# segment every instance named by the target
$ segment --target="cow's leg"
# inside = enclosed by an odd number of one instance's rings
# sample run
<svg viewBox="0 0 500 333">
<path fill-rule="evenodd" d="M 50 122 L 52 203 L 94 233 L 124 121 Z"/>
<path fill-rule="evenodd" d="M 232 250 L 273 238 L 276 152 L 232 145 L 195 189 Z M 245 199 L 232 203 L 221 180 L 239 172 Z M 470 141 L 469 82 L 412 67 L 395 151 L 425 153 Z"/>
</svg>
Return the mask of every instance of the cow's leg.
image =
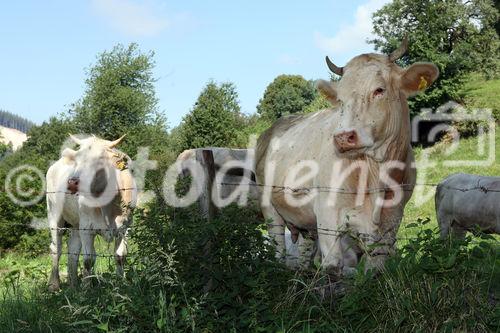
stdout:
<svg viewBox="0 0 500 333">
<path fill-rule="evenodd" d="M 298 265 L 301 269 L 305 269 L 310 268 L 312 264 L 317 251 L 317 244 L 315 240 L 308 236 L 304 236 L 306 237 L 302 237 L 299 243 L 299 247 L 298 252 L 299 252 Z"/>
<path fill-rule="evenodd" d="M 338 274 L 343 265 L 343 258 L 341 242 L 342 234 L 338 222 L 338 218 L 339 212 L 335 209 L 327 208 L 327 204 L 325 204 L 316 210 L 318 234 L 318 243 L 322 258 L 322 267 L 326 272 Z"/>
<path fill-rule="evenodd" d="M 128 251 L 127 246 L 127 240 L 126 235 L 122 235 L 124 236 L 118 236 L 115 241 L 115 255 L 116 267 L 116 271 L 119 276 L 123 276 L 124 271 L 123 269 Z"/>
<path fill-rule="evenodd" d="M 336 274 L 339 273 L 339 269 L 341 269 L 343 265 L 343 261 L 341 245 L 341 237 L 338 235 L 332 235 L 324 233 L 319 233 L 318 237 L 319 241 L 319 246 L 322 256 L 322 266 L 325 271 Z"/>
<path fill-rule="evenodd" d="M 350 235 L 347 234 L 342 237 L 341 242 L 342 254 L 343 262 L 342 273 L 345 275 L 351 275 L 356 272 L 356 267 L 358 263 L 358 249 L 354 241 Z"/>
<path fill-rule="evenodd" d="M 451 224 L 450 231 L 451 235 L 456 239 L 461 240 L 465 239 L 465 236 L 467 232 L 467 230 L 462 227 L 455 222 Z"/>
<path fill-rule="evenodd" d="M 448 214 L 444 212 L 440 209 L 437 209 L 436 216 L 437 216 L 437 220 L 440 231 L 440 235 L 443 239 L 449 236 L 452 219 Z"/>
<path fill-rule="evenodd" d="M 70 237 L 68 241 L 68 276 L 69 282 L 71 287 L 76 287 L 78 283 L 78 262 L 82 244 L 80 237 L 79 229 L 72 229 Z"/>
<path fill-rule="evenodd" d="M 48 200 L 47 211 L 48 209 L 48 222 L 50 230 L 51 239 L 51 243 L 49 248 L 52 261 L 52 267 L 51 274 L 49 280 L 49 291 L 56 291 L 60 289 L 59 261 L 60 259 L 62 247 L 62 231 L 58 228 L 62 227 L 64 222 L 61 215 L 62 207 L 55 205 L 53 205 L 51 200 Z"/>
<path fill-rule="evenodd" d="M 80 232 L 81 244 L 82 242 L 83 266 L 83 273 L 82 271 L 83 279 L 93 274 L 93 268 L 96 259 L 96 255 L 94 245 L 95 233 L 90 230 L 83 230 Z"/>
<path fill-rule="evenodd" d="M 298 267 L 299 249 L 299 245 L 302 240 L 302 236 L 300 236 L 297 242 L 293 244 L 292 238 L 292 234 L 288 228 L 285 228 L 285 242 L 286 262 L 285 260 L 286 266 L 287 266 L 294 269 Z"/>
<path fill-rule="evenodd" d="M 270 237 L 274 242 L 276 246 L 276 258 L 280 260 L 284 261 L 286 252 L 285 247 L 285 222 L 283 219 L 272 205 L 268 205 L 270 206 L 262 207 L 262 212 L 266 221 L 268 222 L 267 229 Z"/>
<path fill-rule="evenodd" d="M 60 231 L 57 227 L 58 223 L 55 223 L 56 227 L 51 227 L 50 233 L 51 235 L 50 253 L 52 260 L 52 268 L 50 277 L 49 282 L 49 291 L 56 291 L 60 289 L 59 261 L 60 259 L 62 248 L 62 235 Z M 55 224 L 50 223 L 51 226 Z"/>
</svg>

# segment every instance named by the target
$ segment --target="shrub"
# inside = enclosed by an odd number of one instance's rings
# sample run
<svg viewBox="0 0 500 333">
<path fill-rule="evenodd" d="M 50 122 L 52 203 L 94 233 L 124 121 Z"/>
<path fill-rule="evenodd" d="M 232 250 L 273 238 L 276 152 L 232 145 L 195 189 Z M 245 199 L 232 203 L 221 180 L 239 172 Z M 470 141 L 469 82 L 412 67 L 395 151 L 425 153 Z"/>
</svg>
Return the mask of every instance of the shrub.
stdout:
<svg viewBox="0 0 500 333">
<path fill-rule="evenodd" d="M 47 230 L 36 230 L 20 236 L 19 243 L 15 246 L 14 250 L 26 257 L 30 258 L 34 258 L 38 256 L 47 254 L 48 252 L 49 245 L 51 241 L 50 235 Z"/>
<path fill-rule="evenodd" d="M 55 331 L 90 332 L 109 331 L 120 332 L 311 332 L 462 331 L 486 332 L 500 329 L 500 248 L 493 238 L 467 236 L 464 241 L 439 240 L 436 230 L 420 229 L 414 238 L 401 245 L 400 249 L 380 274 L 364 273 L 362 262 L 354 276 L 339 281 L 318 271 L 292 272 L 274 260 L 273 250 L 262 231 L 263 224 L 253 208 L 227 207 L 211 222 L 201 219 L 194 208 L 176 209 L 166 207 L 160 199 L 149 208 L 148 214 L 138 211 L 131 239 L 133 248 L 124 279 L 109 273 L 94 276 L 93 287 L 72 290 L 66 287 L 59 294 L 48 294 L 37 289 L 37 294 L 16 293 L 0 300 L 0 323 L 2 327 L 21 328 L 27 331 L 42 331 L 50 328 Z M 413 223 L 412 228 L 421 226 Z"/>
</svg>

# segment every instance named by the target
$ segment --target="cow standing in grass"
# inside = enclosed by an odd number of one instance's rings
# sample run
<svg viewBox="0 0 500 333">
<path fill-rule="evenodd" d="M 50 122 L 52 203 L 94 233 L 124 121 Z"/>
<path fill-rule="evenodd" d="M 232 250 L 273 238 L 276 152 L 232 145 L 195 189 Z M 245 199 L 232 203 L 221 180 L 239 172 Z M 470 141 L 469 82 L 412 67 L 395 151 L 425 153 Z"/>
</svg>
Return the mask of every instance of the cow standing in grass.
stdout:
<svg viewBox="0 0 500 333">
<path fill-rule="evenodd" d="M 416 63 L 405 69 L 393 63 L 406 52 L 406 39 L 401 47 L 388 56 L 377 54 L 363 54 L 354 58 L 343 68 L 337 67 L 327 58 L 328 67 L 342 78 L 337 82 L 318 81 L 318 89 L 334 107 L 311 114 L 280 119 L 258 139 L 256 151 L 256 182 L 263 184 L 262 210 L 265 217 L 272 220 L 269 230 L 277 245 L 277 256 L 284 257 L 284 229 L 286 224 L 292 232 L 293 240 L 297 239 L 300 233 L 310 240 L 310 250 L 302 253 L 303 262 L 308 265 L 314 251 L 314 239 L 318 239 L 324 268 L 335 271 L 351 272 L 361 257 L 365 254 L 367 267 L 380 267 L 392 250 L 405 205 L 411 196 L 415 180 L 414 158 L 410 143 L 410 120 L 406 98 L 423 90 L 438 77 L 438 67 L 429 63 Z"/>
<path fill-rule="evenodd" d="M 441 235 L 443 238 L 451 234 L 460 238 L 464 237 L 467 231 L 473 231 L 477 230 L 486 233 L 495 233 L 500 234 L 500 177 L 490 177 L 459 173 L 450 176 L 443 180 L 438 186 L 436 191 L 435 200 L 436 213 Z"/>
<path fill-rule="evenodd" d="M 137 194 L 135 182 L 129 169 L 130 157 L 114 148 L 119 144 L 123 137 L 114 141 L 103 140 L 92 136 L 85 139 L 80 139 L 70 136 L 79 146 L 79 150 L 65 149 L 62 153 L 62 157 L 51 166 L 47 173 L 47 199 L 48 219 L 51 236 L 50 252 L 52 259 L 52 270 L 49 282 L 49 290 L 56 290 L 60 288 L 59 266 L 62 244 L 62 227 L 67 223 L 72 227 L 68 245 L 68 273 L 69 281 L 72 286 L 76 285 L 79 255 L 83 251 L 83 277 L 89 276 L 92 272 L 96 254 L 94 246 L 95 235 L 100 234 L 108 243 L 115 238 L 115 256 L 118 274 L 123 274 L 123 266 L 127 252 L 126 230 L 132 221 L 132 209 L 135 205 Z"/>
</svg>

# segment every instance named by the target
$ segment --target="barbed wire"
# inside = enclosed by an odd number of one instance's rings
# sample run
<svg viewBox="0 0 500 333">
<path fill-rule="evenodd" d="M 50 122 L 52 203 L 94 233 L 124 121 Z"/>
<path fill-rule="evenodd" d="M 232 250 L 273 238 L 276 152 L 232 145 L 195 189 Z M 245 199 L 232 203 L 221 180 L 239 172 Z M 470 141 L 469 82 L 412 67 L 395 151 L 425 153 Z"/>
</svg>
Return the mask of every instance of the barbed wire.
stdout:
<svg viewBox="0 0 500 333">
<path fill-rule="evenodd" d="M 109 258 L 114 258 L 118 255 L 114 254 L 108 254 L 97 253 L 93 254 L 87 254 L 92 257 Z M 83 253 L 75 253 L 67 252 L 63 252 L 58 255 L 73 255 L 77 256 L 84 255 Z M 47 253 L 50 255 L 54 255 L 57 253 Z M 128 253 L 125 257 L 133 254 L 131 254 L 131 253 Z"/>
<path fill-rule="evenodd" d="M 134 190 L 138 190 L 138 188 L 133 187 L 129 187 L 127 188 L 120 188 L 112 190 L 108 190 L 104 191 L 101 193 L 97 193 L 90 191 L 76 191 L 78 192 L 65 191 L 59 190 L 61 191 L 43 191 L 44 194 L 56 194 L 58 193 L 72 195 L 78 196 L 80 194 L 89 194 L 101 196 L 102 194 L 110 192 L 112 193 L 116 193 L 124 191 Z"/>
<path fill-rule="evenodd" d="M 293 187 L 282 185 L 275 185 L 256 183 L 236 183 L 222 182 L 216 184 L 223 186 L 250 186 L 268 188 L 277 189 L 281 191 L 288 191 L 293 193 L 304 192 L 310 192 L 315 189 L 318 192 L 331 192 L 343 194 L 367 194 L 384 192 L 388 191 L 392 191 L 396 188 L 400 188 L 404 191 L 413 191 L 415 186 L 439 187 L 440 183 L 417 183 L 413 184 L 409 183 L 405 183 L 392 186 L 382 187 L 367 188 L 361 191 L 325 186 L 297 187 Z M 98 193 L 90 191 L 79 191 L 75 192 L 58 190 L 59 191 L 42 191 L 38 193 L 46 194 L 64 194 L 77 196 L 80 194 L 91 194 L 100 196 L 105 193 L 116 193 L 124 191 L 139 190 L 137 187 L 128 187 L 126 188 L 120 188 L 111 190 L 107 190 L 101 193 Z M 478 185 L 470 188 L 462 188 L 444 185 L 440 185 L 444 188 L 465 192 L 477 190 L 486 193 L 491 192 L 500 193 L 500 189 L 496 189 Z"/>
<path fill-rule="evenodd" d="M 391 191 L 395 188 L 403 188 L 403 191 L 413 191 L 416 186 L 438 187 L 440 183 L 416 183 L 414 184 L 406 183 L 388 187 L 383 187 L 367 188 L 363 191 L 347 190 L 347 189 L 323 186 L 301 187 L 296 188 L 282 185 L 274 185 L 255 183 L 231 183 L 224 182 L 218 183 L 222 186 L 251 186 L 277 189 L 283 191 L 289 191 L 293 193 L 302 192 L 309 192 L 313 190 L 317 190 L 317 192 L 331 192 L 343 194 L 367 194 Z M 461 188 L 444 185 L 440 185 L 445 188 L 465 192 L 476 190 L 479 190 L 486 193 L 489 192 L 495 192 L 500 193 L 500 189 L 494 189 L 483 186 L 476 186 L 468 188 Z"/>
<path fill-rule="evenodd" d="M 387 187 L 368 188 L 363 191 L 356 191 L 339 188 L 319 186 L 294 188 L 288 186 L 263 184 L 257 183 L 233 183 L 223 182 L 217 184 L 224 186 L 246 186 L 265 187 L 279 190 L 280 191 L 289 191 L 292 193 L 317 191 L 318 192 L 331 192 L 343 194 L 368 194 L 392 191 L 396 188 L 401 188 L 405 191 L 413 191 L 415 186 L 423 186 L 436 187 L 441 184 L 435 183 L 400 184 L 395 186 Z M 344 230 L 332 229 L 321 227 L 315 227 L 314 234 L 319 235 L 336 236 L 347 235 L 355 239 L 360 239 L 366 241 L 366 237 L 371 238 L 375 238 L 374 242 L 385 240 L 393 241 L 393 243 L 400 241 L 407 241 L 416 240 L 418 237 L 392 237 L 384 238 L 385 235 L 379 235 L 375 236 L 371 234 L 359 232 L 352 230 Z M 125 228 L 91 228 L 69 227 L 52 227 L 42 228 L 45 230 L 74 231 L 115 232 L 127 232 L 135 227 L 129 226 Z M 500 189 L 494 189 L 485 187 L 480 185 L 468 188 L 461 188 L 444 185 L 440 185 L 445 188 L 462 192 L 475 191 L 486 193 L 490 192 L 499 193 Z M 48 191 L 44 191 L 45 194 L 54 194 L 58 193 L 77 196 L 80 194 L 97 194 L 92 192 Z M 90 256 L 105 258 L 114 258 L 117 254 L 111 254 L 95 253 Z M 104 192 L 116 192 L 116 193 L 129 190 L 138 190 L 134 187 L 127 187 Z M 20 223 L 8 223 L 9 226 L 17 225 L 32 228 L 36 228 L 36 226 Z M 267 233 L 271 236 L 276 235 L 284 235 L 286 232 L 276 232 L 268 229 Z M 286 227 L 286 225 L 269 223 L 264 223 L 268 227 Z M 80 253 L 64 252 L 59 255 L 83 255 Z M 394 244 L 379 243 L 383 246 L 386 245 L 391 246 Z"/>
</svg>

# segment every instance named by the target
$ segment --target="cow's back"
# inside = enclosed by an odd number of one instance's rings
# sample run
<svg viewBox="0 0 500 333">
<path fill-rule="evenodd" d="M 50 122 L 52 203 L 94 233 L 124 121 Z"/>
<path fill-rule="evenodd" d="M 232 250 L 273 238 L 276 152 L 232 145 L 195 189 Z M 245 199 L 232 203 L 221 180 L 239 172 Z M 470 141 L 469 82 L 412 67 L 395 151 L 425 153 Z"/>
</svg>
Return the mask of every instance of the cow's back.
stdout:
<svg viewBox="0 0 500 333">
<path fill-rule="evenodd" d="M 458 226 L 464 229 L 472 229 L 476 226 L 487 232 L 491 232 L 500 233 L 500 192 L 500 177 L 481 176 L 461 173 L 457 173 L 448 177 L 438 185 L 435 198 L 436 212 L 440 228 L 446 228 L 449 224 Z"/>
<path fill-rule="evenodd" d="M 311 148 L 314 140 L 309 140 L 318 136 L 322 127 L 326 125 L 321 119 L 331 114 L 332 110 L 323 110 L 307 115 L 295 115 L 284 117 L 279 119 L 268 129 L 262 133 L 257 142 L 255 153 L 255 169 L 257 181 L 264 182 L 265 167 L 268 157 L 273 153 L 279 152 L 286 156 L 289 149 L 295 146 L 304 146 L 306 152 L 306 147 Z M 308 150 L 309 155 L 317 155 L 317 151 L 319 147 L 314 147 Z M 299 154 L 298 156 L 294 156 L 293 160 L 300 160 L 306 157 Z M 277 140 L 278 147 L 271 147 L 273 140 Z"/>
</svg>

